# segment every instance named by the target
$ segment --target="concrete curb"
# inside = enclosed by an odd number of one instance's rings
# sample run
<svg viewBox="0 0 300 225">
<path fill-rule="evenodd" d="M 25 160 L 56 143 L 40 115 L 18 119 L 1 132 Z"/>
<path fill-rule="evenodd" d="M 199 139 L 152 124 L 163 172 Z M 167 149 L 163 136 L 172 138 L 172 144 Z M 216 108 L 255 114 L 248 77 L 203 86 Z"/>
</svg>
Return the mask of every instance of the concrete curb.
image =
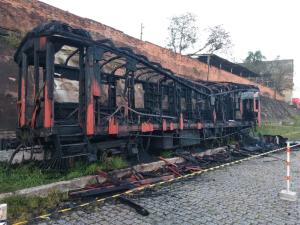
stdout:
<svg viewBox="0 0 300 225">
<path fill-rule="evenodd" d="M 39 196 L 43 197 L 47 196 L 50 192 L 57 191 L 62 192 L 66 192 L 82 188 L 91 182 L 96 179 L 101 183 L 105 182 L 106 178 L 96 175 L 87 176 L 73 179 L 66 181 L 61 181 L 44 185 L 19 190 L 12 192 L 4 193 L 0 194 L 0 200 L 7 197 L 14 196 Z M 136 171 L 141 172 L 147 172 L 155 170 L 166 164 L 161 160 L 155 162 L 137 165 L 133 167 Z M 192 155 L 196 156 L 211 155 L 227 149 L 227 147 L 219 147 L 221 148 L 211 149 L 207 150 L 201 153 L 196 153 Z M 124 168 L 126 169 L 115 170 L 109 173 L 119 178 L 120 178 L 129 174 L 132 170 L 132 168 Z M 168 161 L 175 164 L 182 163 L 186 160 L 178 156 L 173 158 L 168 158 Z"/>
</svg>

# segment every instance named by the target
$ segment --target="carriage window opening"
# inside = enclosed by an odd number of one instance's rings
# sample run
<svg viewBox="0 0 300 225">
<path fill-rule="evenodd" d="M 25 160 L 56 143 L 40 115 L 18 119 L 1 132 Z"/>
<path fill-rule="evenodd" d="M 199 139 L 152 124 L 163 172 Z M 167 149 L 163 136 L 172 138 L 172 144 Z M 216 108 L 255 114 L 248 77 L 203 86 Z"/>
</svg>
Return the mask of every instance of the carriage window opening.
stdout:
<svg viewBox="0 0 300 225">
<path fill-rule="evenodd" d="M 57 77 L 55 78 L 54 79 L 54 96 L 55 102 L 64 103 L 62 102 L 78 103 L 79 101 L 79 82 L 75 80 L 71 80 L 66 78 L 61 78 Z"/>
<path fill-rule="evenodd" d="M 103 106 L 108 106 L 108 84 L 100 84 L 100 94 L 101 92 L 99 99 L 100 105 Z"/>
<path fill-rule="evenodd" d="M 35 86 L 34 88 L 34 66 L 30 65 L 28 67 L 27 87 L 27 93 L 26 100 L 27 102 L 26 118 L 31 118 L 31 115 L 34 108 L 34 99 L 35 95 L 34 91 Z"/>
<path fill-rule="evenodd" d="M 67 66 L 79 68 L 79 52 L 77 48 L 75 47 L 64 45 L 60 50 L 55 53 L 55 64 L 60 65 L 66 65 Z"/>
<path fill-rule="evenodd" d="M 184 111 L 186 110 L 186 99 L 183 97 L 181 97 L 181 101 L 180 102 L 181 106 L 181 110 Z"/>
<path fill-rule="evenodd" d="M 168 110 L 169 108 L 169 102 L 168 95 L 164 95 L 162 101 L 162 109 L 164 110 Z"/>
<path fill-rule="evenodd" d="M 144 96 L 145 90 L 144 92 L 143 86 L 142 84 L 136 83 L 134 86 L 135 103 L 135 108 L 144 108 Z"/>
<path fill-rule="evenodd" d="M 55 62 L 54 85 L 54 98 L 55 102 L 62 103 L 79 103 L 79 83 L 78 79 L 79 69 L 79 53 L 78 48 L 66 45 L 63 45 L 60 50 L 55 53 L 55 57 L 54 62 Z"/>
<path fill-rule="evenodd" d="M 116 94 L 116 102 L 117 106 L 126 105 L 127 99 L 127 98 L 128 97 L 124 96 L 125 80 L 123 79 L 119 79 L 118 81 L 117 79 Z"/>
</svg>

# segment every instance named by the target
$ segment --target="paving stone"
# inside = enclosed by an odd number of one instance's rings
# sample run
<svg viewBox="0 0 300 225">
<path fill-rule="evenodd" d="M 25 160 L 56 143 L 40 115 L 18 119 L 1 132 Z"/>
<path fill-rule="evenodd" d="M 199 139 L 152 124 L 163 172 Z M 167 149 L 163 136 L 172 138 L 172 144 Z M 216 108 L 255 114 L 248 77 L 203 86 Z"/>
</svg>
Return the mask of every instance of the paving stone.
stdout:
<svg viewBox="0 0 300 225">
<path fill-rule="evenodd" d="M 89 213 L 79 209 L 75 211 L 63 214 L 55 220 L 46 223 L 49 224 L 105 224 L 149 224 L 153 225 L 168 224 L 269 224 L 300 224 L 300 212 L 299 199 L 295 202 L 287 202 L 282 200 L 278 197 L 278 193 L 285 188 L 285 166 L 281 160 L 275 160 L 269 157 L 262 157 L 226 168 L 209 172 L 193 178 L 176 182 L 166 185 L 154 188 L 154 193 L 162 193 L 154 197 L 148 197 L 144 195 L 140 197 L 133 197 L 132 199 L 143 206 L 150 212 L 149 216 L 145 217 L 138 214 L 134 210 L 127 206 L 110 202 L 103 204 L 97 205 L 93 211 Z M 294 151 L 292 154 L 292 185 L 292 190 L 300 193 L 300 152 Z M 280 153 L 275 156 L 285 158 L 285 153 Z M 45 224 L 41 222 L 40 225 Z"/>
</svg>

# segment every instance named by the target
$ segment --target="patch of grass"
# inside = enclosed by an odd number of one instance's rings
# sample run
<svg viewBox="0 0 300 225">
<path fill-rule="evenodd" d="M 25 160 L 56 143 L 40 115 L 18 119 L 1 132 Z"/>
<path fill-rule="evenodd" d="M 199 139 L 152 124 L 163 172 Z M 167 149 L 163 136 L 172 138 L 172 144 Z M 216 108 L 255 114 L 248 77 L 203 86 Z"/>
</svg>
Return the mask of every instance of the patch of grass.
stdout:
<svg viewBox="0 0 300 225">
<path fill-rule="evenodd" d="M 60 203 L 68 199 L 68 195 L 65 193 L 56 192 L 51 192 L 47 197 L 29 196 L 31 197 L 19 196 L 14 196 L 10 197 L 0 200 L 0 203 L 8 203 L 8 219 L 10 223 L 14 223 L 23 221 L 39 215 L 46 214 L 48 210 L 52 210 L 59 207 Z"/>
<path fill-rule="evenodd" d="M 86 162 L 76 162 L 73 168 L 71 168 L 66 174 L 57 173 L 43 172 L 36 167 L 33 163 L 29 163 L 13 167 L 9 173 L 6 172 L 4 163 L 0 165 L 0 192 L 9 192 L 24 188 L 26 188 L 63 180 L 73 179 L 74 178 L 83 176 L 96 174 L 99 170 L 108 171 L 128 167 L 128 163 L 122 157 L 117 156 L 108 158 L 105 162 L 88 163 Z M 8 203 L 8 219 L 10 223 L 14 223 L 26 220 L 33 217 L 45 214 L 50 210 L 52 210 L 58 207 L 62 201 L 67 200 L 68 197 L 66 193 L 65 194 L 58 192 L 52 192 L 46 197 L 42 197 L 34 196 L 30 197 L 20 196 L 13 196 L 0 200 L 0 203 Z"/>
<path fill-rule="evenodd" d="M 122 157 L 117 156 L 115 157 L 107 158 L 107 160 L 103 163 L 99 165 L 101 170 L 108 171 L 116 169 L 120 169 L 128 167 L 128 162 L 123 159 Z"/>
<path fill-rule="evenodd" d="M 0 193 L 2 192 L 6 192 L 15 191 L 19 189 L 36 186 L 52 182 L 53 181 L 57 180 L 57 176 L 59 176 L 59 174 L 47 173 L 43 173 L 35 166 L 31 163 L 29 164 L 21 165 L 17 167 L 13 168 L 8 172 L 6 169 L 4 164 L 0 164 Z"/>
<path fill-rule="evenodd" d="M 4 164 L 0 164 L 0 193 L 15 191 L 20 189 L 32 187 L 50 183 L 63 180 L 68 180 L 79 177 L 89 175 L 97 174 L 97 172 L 101 170 L 106 171 L 128 167 L 128 162 L 121 157 L 117 156 L 107 158 L 105 162 L 99 162 L 91 163 L 78 161 L 71 169 L 65 173 L 43 172 L 33 163 L 29 163 L 13 167 L 8 173 L 6 170 Z"/>
<path fill-rule="evenodd" d="M 173 155 L 173 151 L 169 150 L 166 150 L 162 151 L 160 155 L 165 158 L 171 158 Z"/>
<path fill-rule="evenodd" d="M 290 140 L 300 140 L 300 116 L 296 116 L 291 122 L 287 123 L 283 122 L 282 124 L 277 123 L 265 123 L 261 126 L 263 127 L 257 128 L 256 134 L 266 135 L 280 135 L 289 139 Z"/>
</svg>

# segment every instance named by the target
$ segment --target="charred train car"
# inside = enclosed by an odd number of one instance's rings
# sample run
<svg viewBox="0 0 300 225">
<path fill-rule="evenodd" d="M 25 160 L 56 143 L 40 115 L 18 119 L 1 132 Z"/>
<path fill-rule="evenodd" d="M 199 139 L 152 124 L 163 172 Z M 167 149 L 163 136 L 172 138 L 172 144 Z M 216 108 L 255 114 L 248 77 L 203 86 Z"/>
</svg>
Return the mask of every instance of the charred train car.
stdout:
<svg viewBox="0 0 300 225">
<path fill-rule="evenodd" d="M 91 159 L 106 151 L 124 152 L 128 154 L 137 154 L 143 149 L 171 149 L 182 147 L 200 145 L 204 140 L 227 137 L 236 133 L 243 129 L 252 127 L 260 122 L 260 112 L 259 89 L 251 85 L 245 85 L 227 82 L 214 82 L 198 80 L 192 80 L 175 75 L 172 71 L 162 68 L 160 64 L 149 61 L 145 56 L 136 54 L 129 48 L 117 47 L 108 39 L 94 41 L 86 30 L 72 28 L 66 24 L 58 22 L 51 22 L 40 26 L 29 32 L 22 42 L 15 55 L 15 60 L 19 67 L 18 114 L 18 136 L 24 143 L 32 145 L 42 145 L 52 158 L 67 158 L 79 156 L 85 156 Z"/>
</svg>

